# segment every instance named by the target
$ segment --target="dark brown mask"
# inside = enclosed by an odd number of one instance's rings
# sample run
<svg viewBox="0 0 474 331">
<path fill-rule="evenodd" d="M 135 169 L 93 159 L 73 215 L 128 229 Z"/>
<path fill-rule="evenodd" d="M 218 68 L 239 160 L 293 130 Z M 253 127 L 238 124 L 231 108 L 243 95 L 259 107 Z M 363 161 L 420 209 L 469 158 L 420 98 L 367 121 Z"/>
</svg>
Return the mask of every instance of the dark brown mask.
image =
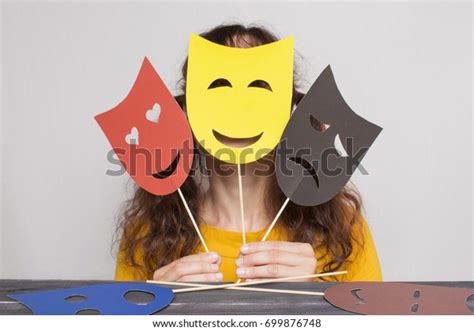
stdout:
<svg viewBox="0 0 474 331">
<path fill-rule="evenodd" d="M 290 119 L 276 152 L 276 172 L 278 183 L 284 194 L 295 203 L 305 206 L 312 206 L 321 204 L 333 198 L 347 183 L 369 148 L 383 129 L 371 123 L 354 113 L 344 100 L 338 89 L 329 65 L 320 75 L 297 107 Z M 342 148 L 337 148 L 337 142 L 341 142 Z"/>
<path fill-rule="evenodd" d="M 333 286 L 329 288 L 325 291 L 324 298 L 333 305 L 344 310 L 360 314 L 383 315 L 463 315 L 474 313 L 467 305 L 467 299 L 474 294 L 474 289 L 412 284 L 407 283 L 385 282 L 374 283 L 366 282 L 351 282 Z"/>
</svg>

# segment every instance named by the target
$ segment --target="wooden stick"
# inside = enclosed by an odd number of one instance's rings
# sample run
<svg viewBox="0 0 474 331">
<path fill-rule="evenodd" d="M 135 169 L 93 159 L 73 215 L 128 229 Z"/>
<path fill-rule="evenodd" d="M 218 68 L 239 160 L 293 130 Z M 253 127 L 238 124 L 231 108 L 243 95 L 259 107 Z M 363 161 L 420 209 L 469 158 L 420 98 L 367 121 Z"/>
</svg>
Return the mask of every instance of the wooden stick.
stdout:
<svg viewBox="0 0 474 331">
<path fill-rule="evenodd" d="M 299 291 L 291 290 L 269 289 L 265 288 L 243 287 L 230 287 L 224 289 L 229 290 L 239 290 L 244 291 L 261 292 L 272 293 L 293 294 L 302 295 L 323 296 L 324 292 Z M 155 284 L 175 286 L 195 286 L 199 287 L 210 286 L 207 284 L 192 283 L 180 282 L 176 282 L 158 281 L 153 283 Z"/>
<path fill-rule="evenodd" d="M 275 225 L 282 213 L 286 206 L 290 200 L 288 197 L 283 204 L 275 217 L 271 223 L 269 227 L 261 240 L 261 241 L 265 241 Z M 241 279 L 239 278 L 236 283 L 239 284 L 241 281 Z"/>
<path fill-rule="evenodd" d="M 240 206 L 241 219 L 242 229 L 242 240 L 244 246 L 246 243 L 246 233 L 245 220 L 244 213 L 243 194 L 242 180 L 241 173 L 241 164 L 237 164 L 238 170 L 238 176 L 239 186 Z M 240 277 L 236 282 L 237 284 L 241 282 L 241 281 Z"/>
<path fill-rule="evenodd" d="M 223 289 L 231 287 L 235 287 L 256 285 L 272 283 L 309 278 L 315 278 L 335 275 L 346 274 L 348 271 L 337 271 L 339 272 L 334 272 L 315 274 L 287 277 L 282 278 L 270 279 L 258 281 L 225 284 L 219 285 L 211 285 L 199 287 L 183 289 L 174 290 L 175 293 L 181 293 L 199 291 L 219 289 Z M 157 281 L 148 280 L 147 283 L 156 283 Z"/>
<path fill-rule="evenodd" d="M 242 164 L 237 164 L 238 172 L 239 195 L 240 197 L 240 212 L 241 216 L 242 234 L 242 240 L 244 246 L 246 243 L 246 231 L 245 222 L 244 211 L 243 192 L 242 183 L 241 168 Z"/>
<path fill-rule="evenodd" d="M 276 215 L 266 232 L 264 236 L 261 240 L 261 241 L 265 241 L 275 225 L 278 220 L 283 212 L 286 206 L 290 200 L 291 199 L 287 198 Z"/>
<path fill-rule="evenodd" d="M 210 252 L 209 251 L 208 247 L 204 239 L 196 222 L 186 201 L 182 192 L 180 188 L 178 188 L 178 192 L 181 199 L 189 216 L 202 244 L 206 252 Z"/>
</svg>

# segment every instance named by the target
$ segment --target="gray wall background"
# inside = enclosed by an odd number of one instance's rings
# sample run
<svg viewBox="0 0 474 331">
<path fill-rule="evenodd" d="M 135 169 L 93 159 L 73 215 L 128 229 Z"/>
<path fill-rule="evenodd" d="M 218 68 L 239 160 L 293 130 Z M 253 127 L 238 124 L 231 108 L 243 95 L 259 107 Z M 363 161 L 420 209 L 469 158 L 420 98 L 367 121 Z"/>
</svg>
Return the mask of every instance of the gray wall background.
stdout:
<svg viewBox="0 0 474 331">
<path fill-rule="evenodd" d="M 472 4 L 302 3 L 181 3 L 38 3 L 2 3 L 1 81 L 0 190 L 0 278 L 109 279 L 113 277 L 114 259 L 111 244 L 118 207 L 130 191 L 127 177 L 109 177 L 104 174 L 108 166 L 105 156 L 110 147 L 92 117 L 114 106 L 128 94 L 144 55 L 148 56 L 171 89 L 175 89 L 180 66 L 186 54 L 188 35 L 224 22 L 253 22 L 266 25 L 282 36 L 295 35 L 297 50 L 304 58 L 300 68 L 308 86 L 327 64 L 331 64 L 340 88 L 350 106 L 364 117 L 384 127 L 384 131 L 363 162 L 370 175 L 356 174 L 354 180 L 364 197 L 367 217 L 375 240 L 386 280 L 474 280 L 472 184 Z"/>
</svg>

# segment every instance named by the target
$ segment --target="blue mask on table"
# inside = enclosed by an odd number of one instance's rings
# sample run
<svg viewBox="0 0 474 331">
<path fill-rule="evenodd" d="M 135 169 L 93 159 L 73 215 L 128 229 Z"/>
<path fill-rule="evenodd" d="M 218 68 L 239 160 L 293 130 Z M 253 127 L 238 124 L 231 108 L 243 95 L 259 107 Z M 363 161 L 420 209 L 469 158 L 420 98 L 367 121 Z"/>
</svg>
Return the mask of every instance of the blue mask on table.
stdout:
<svg viewBox="0 0 474 331">
<path fill-rule="evenodd" d="M 7 296 L 23 304 L 32 310 L 33 314 L 42 315 L 74 315 L 84 311 L 89 311 L 91 310 L 103 315 L 148 315 L 158 311 L 164 308 L 170 304 L 174 297 L 174 293 L 171 289 L 141 282 L 116 282 L 118 283 L 102 284 L 73 288 L 13 294 L 8 294 Z M 134 291 L 143 292 L 154 295 L 154 299 L 148 303 L 135 303 L 128 301 L 125 297 L 126 293 Z M 74 302 L 67 300 L 74 297 L 82 299 L 83 300 Z"/>
</svg>

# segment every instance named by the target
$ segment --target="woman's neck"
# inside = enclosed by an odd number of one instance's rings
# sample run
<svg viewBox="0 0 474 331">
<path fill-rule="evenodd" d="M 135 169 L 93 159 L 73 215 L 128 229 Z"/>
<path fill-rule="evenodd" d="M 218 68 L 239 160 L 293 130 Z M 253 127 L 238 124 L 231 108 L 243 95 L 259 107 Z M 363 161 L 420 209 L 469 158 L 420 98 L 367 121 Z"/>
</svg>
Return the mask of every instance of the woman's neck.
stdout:
<svg viewBox="0 0 474 331">
<path fill-rule="evenodd" d="M 215 167 L 211 172 L 209 190 L 205 193 L 201 212 L 201 217 L 206 224 L 224 229 L 230 231 L 241 231 L 242 225 L 240 207 L 240 201 L 238 177 L 238 166 L 241 166 L 244 209 L 244 213 L 245 227 L 247 232 L 253 232 L 261 230 L 267 227 L 270 223 L 265 206 L 265 198 L 270 176 L 267 174 L 255 174 L 255 170 L 259 167 L 255 162 L 251 164 L 237 165 L 225 165 L 227 174 L 217 171 Z M 216 166 L 222 166 L 221 163 Z"/>
</svg>

